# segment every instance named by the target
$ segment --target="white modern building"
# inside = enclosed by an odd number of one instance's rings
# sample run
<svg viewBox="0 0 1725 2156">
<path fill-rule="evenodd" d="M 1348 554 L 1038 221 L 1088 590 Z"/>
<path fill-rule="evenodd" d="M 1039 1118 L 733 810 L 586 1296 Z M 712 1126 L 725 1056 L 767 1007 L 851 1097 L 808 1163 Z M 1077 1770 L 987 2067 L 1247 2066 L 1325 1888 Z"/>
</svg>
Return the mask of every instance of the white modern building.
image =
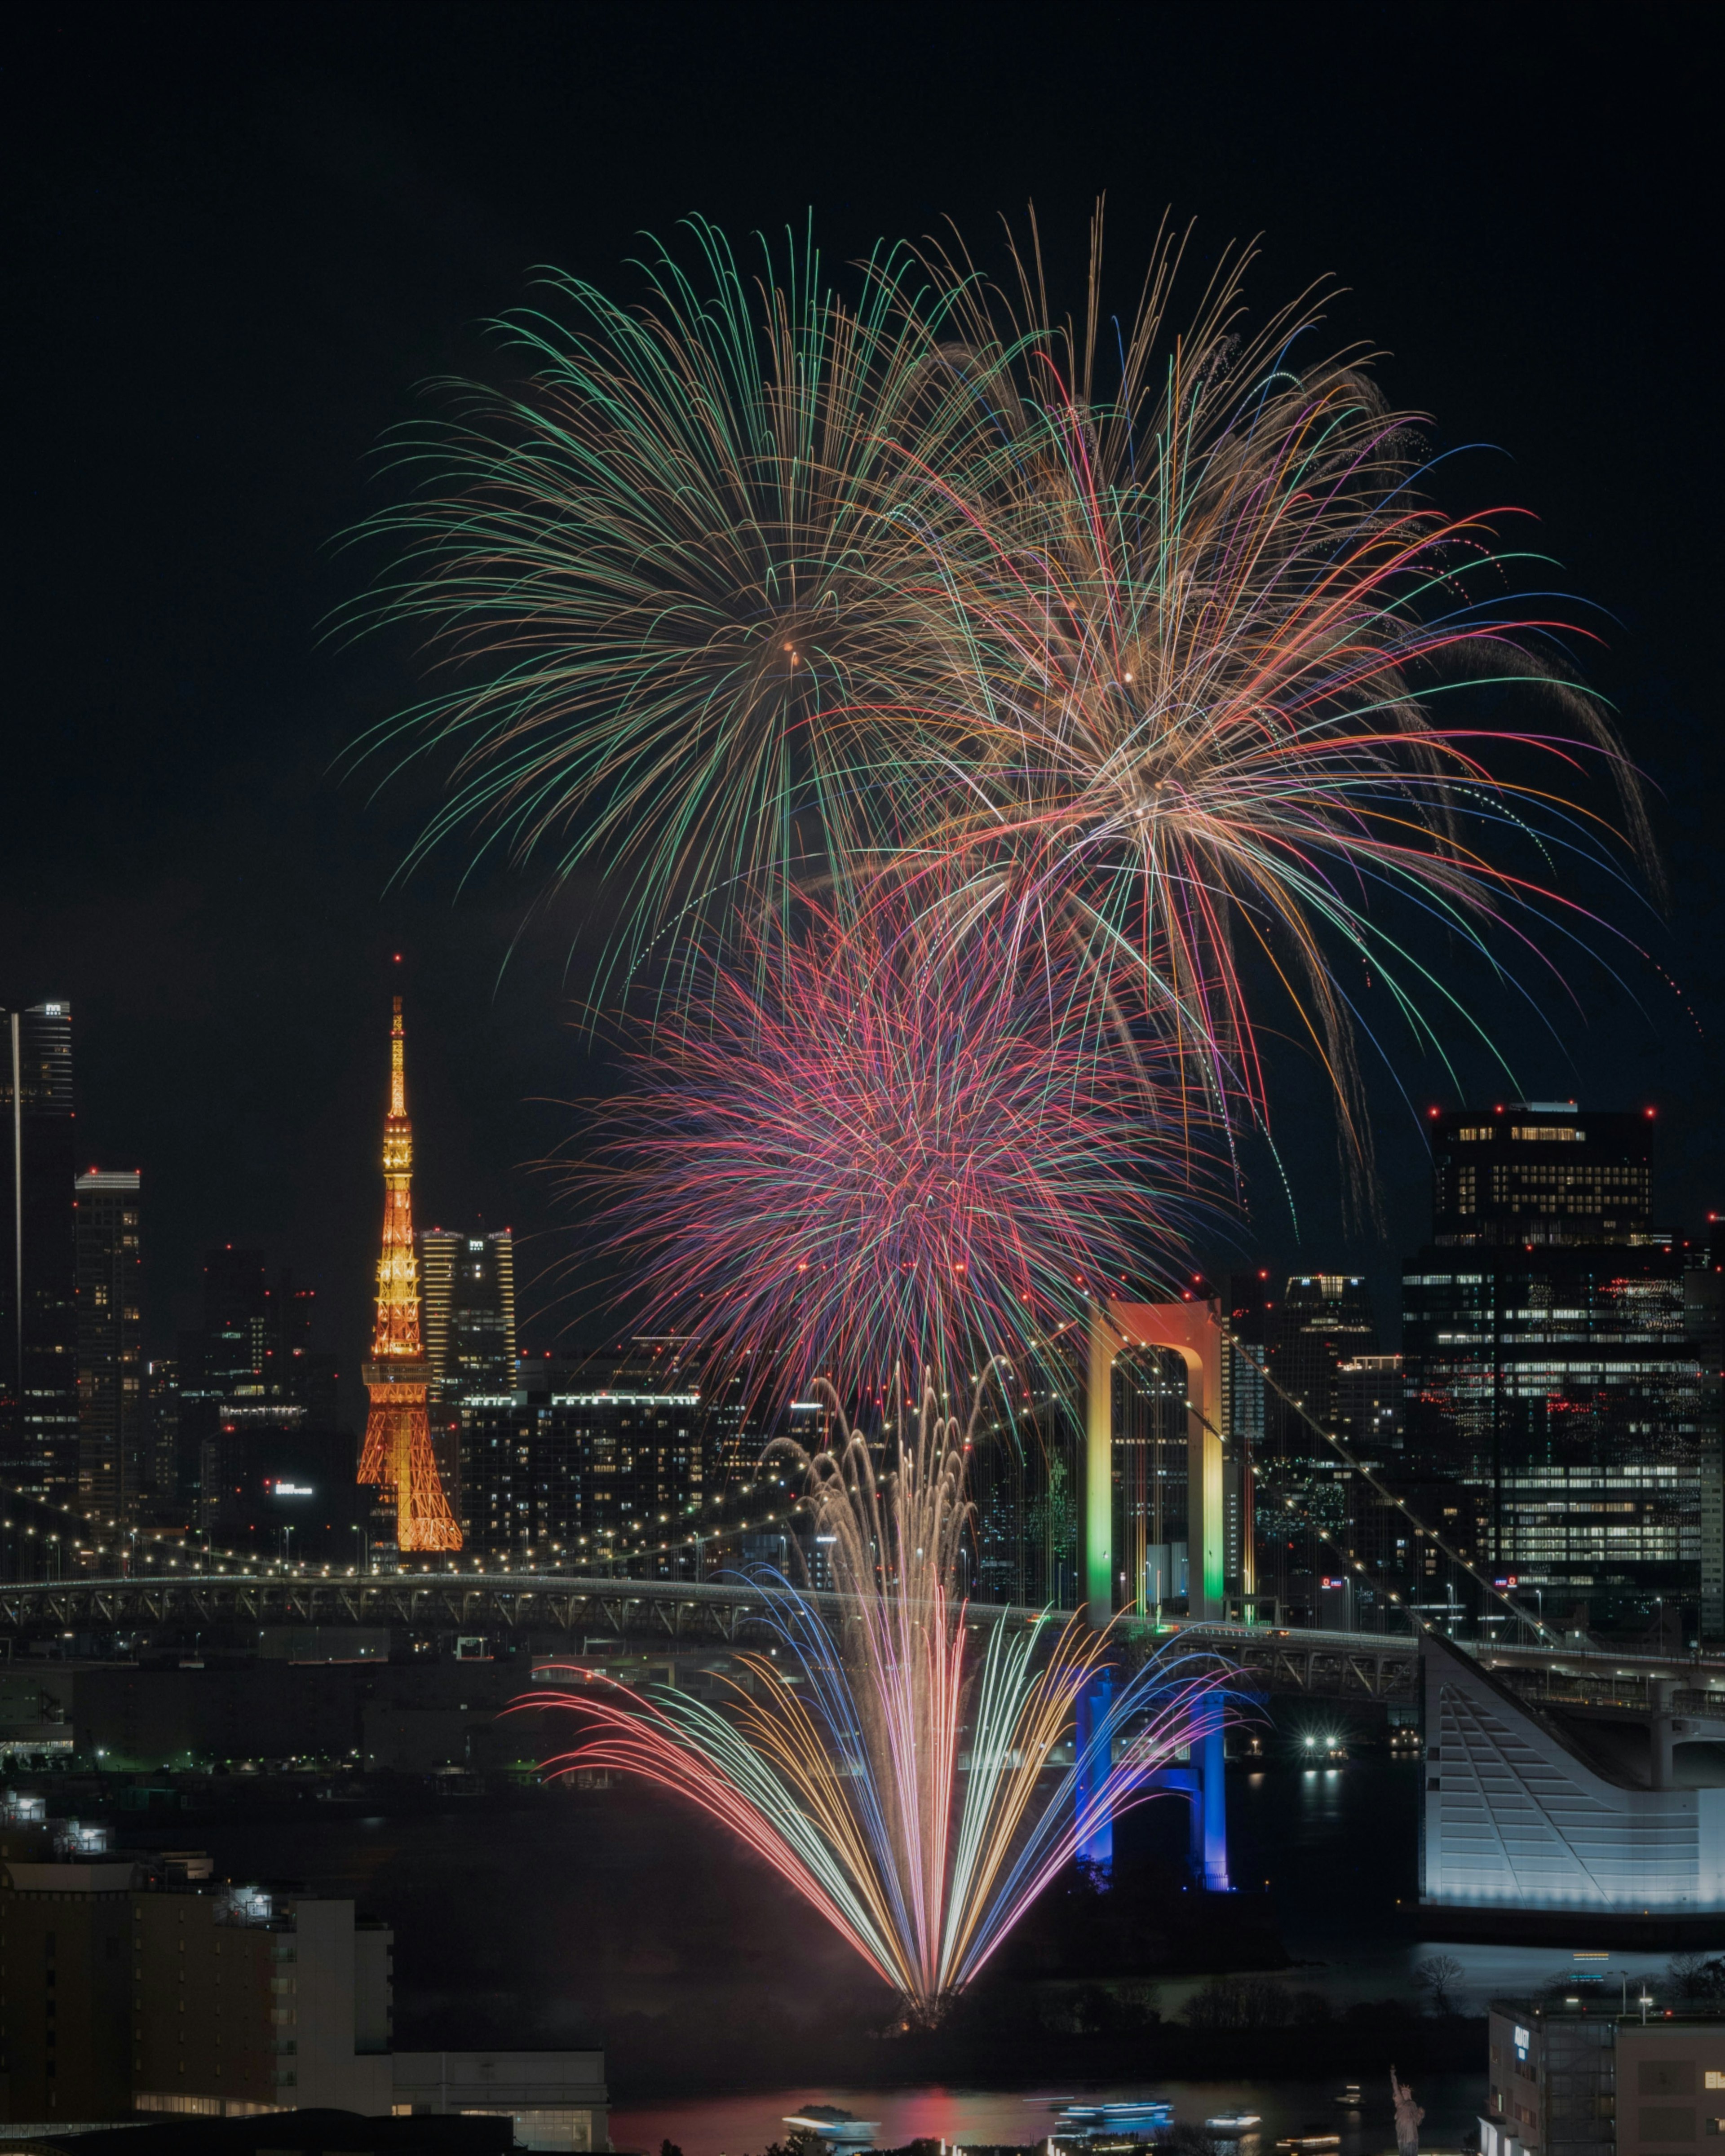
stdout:
<svg viewBox="0 0 1725 2156">
<path fill-rule="evenodd" d="M 1725 1715 L 1677 1712 L 1674 1686 L 1651 1708 L 1530 1705 L 1463 1652 L 1434 1638 L 1424 1646 L 1425 1730 L 1421 1903 L 1459 1911 L 1520 1910 L 1631 1917 L 1725 1912 Z"/>
<path fill-rule="evenodd" d="M 393 2112 L 398 2116 L 506 2115 L 513 2118 L 516 2145 L 529 2150 L 586 2153 L 608 2149 L 608 2104 L 603 2051 L 527 2051 L 397 2052 L 393 2057 Z"/>
</svg>

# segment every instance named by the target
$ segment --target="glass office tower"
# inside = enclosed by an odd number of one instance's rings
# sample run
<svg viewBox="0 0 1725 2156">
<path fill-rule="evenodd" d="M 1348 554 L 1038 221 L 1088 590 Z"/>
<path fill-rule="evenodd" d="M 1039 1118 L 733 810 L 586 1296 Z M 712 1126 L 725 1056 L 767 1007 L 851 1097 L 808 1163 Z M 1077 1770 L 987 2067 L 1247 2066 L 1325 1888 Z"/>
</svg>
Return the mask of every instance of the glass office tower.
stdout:
<svg viewBox="0 0 1725 2156">
<path fill-rule="evenodd" d="M 1631 1625 L 1699 1614 L 1703 1460 L 1717 1452 L 1717 1388 L 1705 1382 L 1699 1333 L 1706 1296 L 1685 1283 L 1697 1255 L 1651 1224 L 1651 1116 L 1582 1111 L 1574 1102 L 1541 1102 L 1457 1112 L 1433 1118 L 1434 1236 L 1404 1273 L 1404 1334 L 1407 1470 L 1451 1479 L 1470 1496 L 1471 1554 L 1525 1594 L 1536 1588 L 1553 1614 L 1582 1605 L 1589 1622 Z"/>
<path fill-rule="evenodd" d="M 0 1481 L 66 1505 L 76 1500 L 79 1464 L 74 1186 L 75 1171 L 71 1006 L 59 1000 L 0 1013 Z"/>
<path fill-rule="evenodd" d="M 74 1187 L 80 1506 L 102 1521 L 127 1524 L 152 1484 L 141 1334 L 141 1178 L 138 1172 L 92 1169 L 77 1177 Z"/>
</svg>

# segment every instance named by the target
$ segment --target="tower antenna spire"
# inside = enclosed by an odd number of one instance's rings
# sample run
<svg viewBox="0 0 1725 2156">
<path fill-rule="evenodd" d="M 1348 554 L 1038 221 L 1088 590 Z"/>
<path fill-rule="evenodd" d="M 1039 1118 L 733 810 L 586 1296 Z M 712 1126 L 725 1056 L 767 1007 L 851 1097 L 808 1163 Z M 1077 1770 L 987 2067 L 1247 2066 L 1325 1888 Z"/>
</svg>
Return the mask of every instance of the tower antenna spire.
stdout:
<svg viewBox="0 0 1725 2156">
<path fill-rule="evenodd" d="M 406 1105 L 403 1002 L 399 994 L 393 998 L 388 1111 L 385 1121 L 382 1163 L 385 1193 L 382 1250 L 377 1270 L 377 1313 L 371 1358 L 362 1368 L 371 1403 L 357 1481 L 395 1491 L 398 1548 L 401 1551 L 459 1551 L 463 1540 L 442 1488 L 431 1442 L 428 1409 L 430 1369 L 422 1348 L 418 1270 L 412 1213 L 413 1136 Z"/>
</svg>

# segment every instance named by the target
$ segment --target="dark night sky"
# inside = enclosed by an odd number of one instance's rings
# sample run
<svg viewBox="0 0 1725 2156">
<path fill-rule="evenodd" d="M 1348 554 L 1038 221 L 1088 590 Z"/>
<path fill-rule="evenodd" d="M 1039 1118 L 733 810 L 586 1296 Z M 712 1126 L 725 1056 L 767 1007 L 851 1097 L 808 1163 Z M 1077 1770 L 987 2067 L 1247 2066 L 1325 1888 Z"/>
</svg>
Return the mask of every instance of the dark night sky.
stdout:
<svg viewBox="0 0 1725 2156">
<path fill-rule="evenodd" d="M 1332 321 L 1381 346 L 1390 394 L 1435 414 L 1434 445 L 1497 444 L 1445 470 L 1450 507 L 1511 498 L 1538 510 L 1564 586 L 1599 608 L 1609 648 L 1589 661 L 1651 783 L 1674 896 L 1668 921 L 1606 901 L 1683 987 L 1707 1040 L 1641 960 L 1625 963 L 1630 998 L 1586 964 L 1556 1040 L 1509 1014 L 1499 1030 L 1527 1094 L 1661 1109 L 1666 1217 L 1686 1227 L 1725 1190 L 1716 1096 L 1725 994 L 1715 850 L 1722 773 L 1710 680 L 1717 636 L 1716 186 L 1703 9 L 1515 7 L 417 6 L 21 10 L 5 49 L 12 533 L 0 880 L 0 1000 L 73 999 L 85 1153 L 146 1171 L 151 1312 L 159 1346 L 193 1312 L 200 1251 L 213 1240 L 256 1240 L 325 1291 L 330 1345 L 357 1355 L 379 1209 L 375 1164 L 390 952 L 406 952 L 421 1220 L 510 1222 L 535 1233 L 526 1276 L 554 1266 L 572 1237 L 528 1163 L 566 1132 L 565 1100 L 596 1082 L 567 1027 L 567 992 L 584 985 L 580 892 L 512 942 L 536 886 L 501 871 L 456 894 L 453 856 L 393 891 L 390 875 L 429 797 L 408 785 L 379 800 L 331 773 L 341 745 L 411 693 L 409 653 L 322 644 L 319 625 L 359 574 L 328 543 L 372 501 L 367 454 L 431 372 L 493 366 L 481 329 L 547 261 L 627 290 L 634 236 L 699 209 L 737 233 L 815 218 L 829 260 L 953 217 L 972 235 L 1034 196 L 1052 245 L 1077 267 L 1093 196 L 1108 191 L 1111 257 L 1129 283 L 1164 207 L 1198 219 L 1201 249 L 1262 231 L 1251 295 L 1268 306 L 1327 271 L 1349 289 Z M 1424 1151 L 1408 1110 L 1379 1089 L 1387 1235 L 1344 1235 L 1326 1118 L 1308 1081 L 1291 1070 L 1283 1132 L 1303 1233 L 1261 1186 L 1260 1247 L 1277 1265 L 1365 1265 L 1387 1284 L 1425 1214 Z M 1416 1099 L 1454 1097 L 1415 1064 Z M 548 1340 L 553 1291 L 528 1294 Z"/>
</svg>

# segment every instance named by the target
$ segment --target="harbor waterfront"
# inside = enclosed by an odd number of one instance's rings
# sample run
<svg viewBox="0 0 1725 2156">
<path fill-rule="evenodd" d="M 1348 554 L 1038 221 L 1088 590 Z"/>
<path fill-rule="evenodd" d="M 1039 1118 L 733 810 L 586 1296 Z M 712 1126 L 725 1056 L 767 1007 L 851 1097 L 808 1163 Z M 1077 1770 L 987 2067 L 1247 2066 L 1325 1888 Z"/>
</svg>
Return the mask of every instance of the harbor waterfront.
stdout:
<svg viewBox="0 0 1725 2156">
<path fill-rule="evenodd" d="M 963 2039 L 934 2051 L 879 2037 L 891 1998 L 765 1866 L 655 1794 L 624 1789 L 467 1794 L 403 1778 L 393 1796 L 372 1789 L 360 1804 L 248 1789 L 234 1777 L 226 1806 L 114 1817 L 122 1845 L 198 1845 L 221 1876 L 289 1876 L 389 1915 L 395 1932 L 395 2030 L 403 2046 L 429 2051 L 454 2041 L 603 2046 L 619 2115 L 639 2120 L 711 2102 L 778 2103 L 777 2119 L 809 2102 L 830 2101 L 872 2120 L 881 2113 L 843 2093 L 872 2082 L 886 2102 L 893 2083 L 987 2090 L 1014 2108 L 1037 2090 L 1074 2096 L 1089 2078 L 1123 2093 L 1174 2098 L 1172 2082 L 1257 2066 L 1263 2086 L 1203 2080 L 1202 2112 L 1177 2101 L 1180 2120 L 1244 2107 L 1305 2124 L 1303 2087 L 1289 2069 L 1323 2061 L 1329 2096 L 1357 2080 L 1371 2106 L 1384 2064 L 1468 2083 L 1458 2117 L 1483 2097 L 1486 2004 L 1587 1974 L 1635 1993 L 1663 1982 L 1670 1953 L 1598 1953 L 1601 1943 L 1525 1946 L 1428 1936 L 1416 1912 L 1419 1763 L 1358 1755 L 1335 1767 L 1233 1768 L 1228 1779 L 1238 1885 L 1267 1899 L 1281 1951 L 1240 1971 L 1326 2017 L 1318 2027 L 1192 2028 L 1192 1999 L 1221 1973 L 1214 1958 L 1093 1982 L 1081 1966 L 1029 1984 L 1003 1969 Z M 1110 2037 L 1067 2034 L 1068 2003 L 1101 1989 L 1127 1998 L 1137 2022 Z M 1177 1855 L 1184 1842 L 1183 1805 L 1160 1799 L 1134 1816 L 1147 1856 Z M 1466 2021 L 1424 2013 L 1419 1967 L 1440 1954 L 1455 1962 L 1449 2001 Z M 613 2129 L 618 2148 L 649 2148 L 667 2137 L 696 2156 L 692 2128 Z M 729 2156 L 757 2156 L 778 2129 L 711 2143 Z M 911 2137 L 882 2121 L 879 2146 Z M 791 2063 L 809 2077 L 800 2089 L 786 2083 Z"/>
<path fill-rule="evenodd" d="M 620 2105 L 610 2115 L 613 2147 L 620 2151 L 654 2151 L 667 2138 L 688 2156 L 754 2156 L 787 2134 L 784 2118 L 817 2102 L 845 2109 L 877 2123 L 873 2144 L 883 2149 L 930 2139 L 952 2144 L 1024 2144 L 1057 2131 L 1057 2111 L 1076 2097 L 1105 2103 L 1142 2094 L 1137 2084 L 1119 2083 L 1082 2090 L 993 2091 L 938 2087 L 862 2089 L 827 2088 L 740 2092 Z M 1394 2143 L 1394 2123 L 1387 2076 L 1363 2087 L 1360 2109 L 1346 2110 L 1336 2101 L 1343 2084 L 1335 2077 L 1309 2081 L 1158 2082 L 1155 2092 L 1172 2104 L 1177 2125 L 1201 2127 L 1206 2118 L 1232 2110 L 1260 2112 L 1262 2123 L 1254 2133 L 1230 2142 L 1246 2156 L 1272 2156 L 1278 2138 L 1315 2132 L 1340 2134 L 1339 2156 L 1377 2156 Z M 1425 2110 L 1421 2145 L 1430 2150 L 1459 2149 L 1474 2141 L 1486 2085 L 1483 2061 L 1480 2075 L 1437 2075 L 1416 2092 Z"/>
</svg>

